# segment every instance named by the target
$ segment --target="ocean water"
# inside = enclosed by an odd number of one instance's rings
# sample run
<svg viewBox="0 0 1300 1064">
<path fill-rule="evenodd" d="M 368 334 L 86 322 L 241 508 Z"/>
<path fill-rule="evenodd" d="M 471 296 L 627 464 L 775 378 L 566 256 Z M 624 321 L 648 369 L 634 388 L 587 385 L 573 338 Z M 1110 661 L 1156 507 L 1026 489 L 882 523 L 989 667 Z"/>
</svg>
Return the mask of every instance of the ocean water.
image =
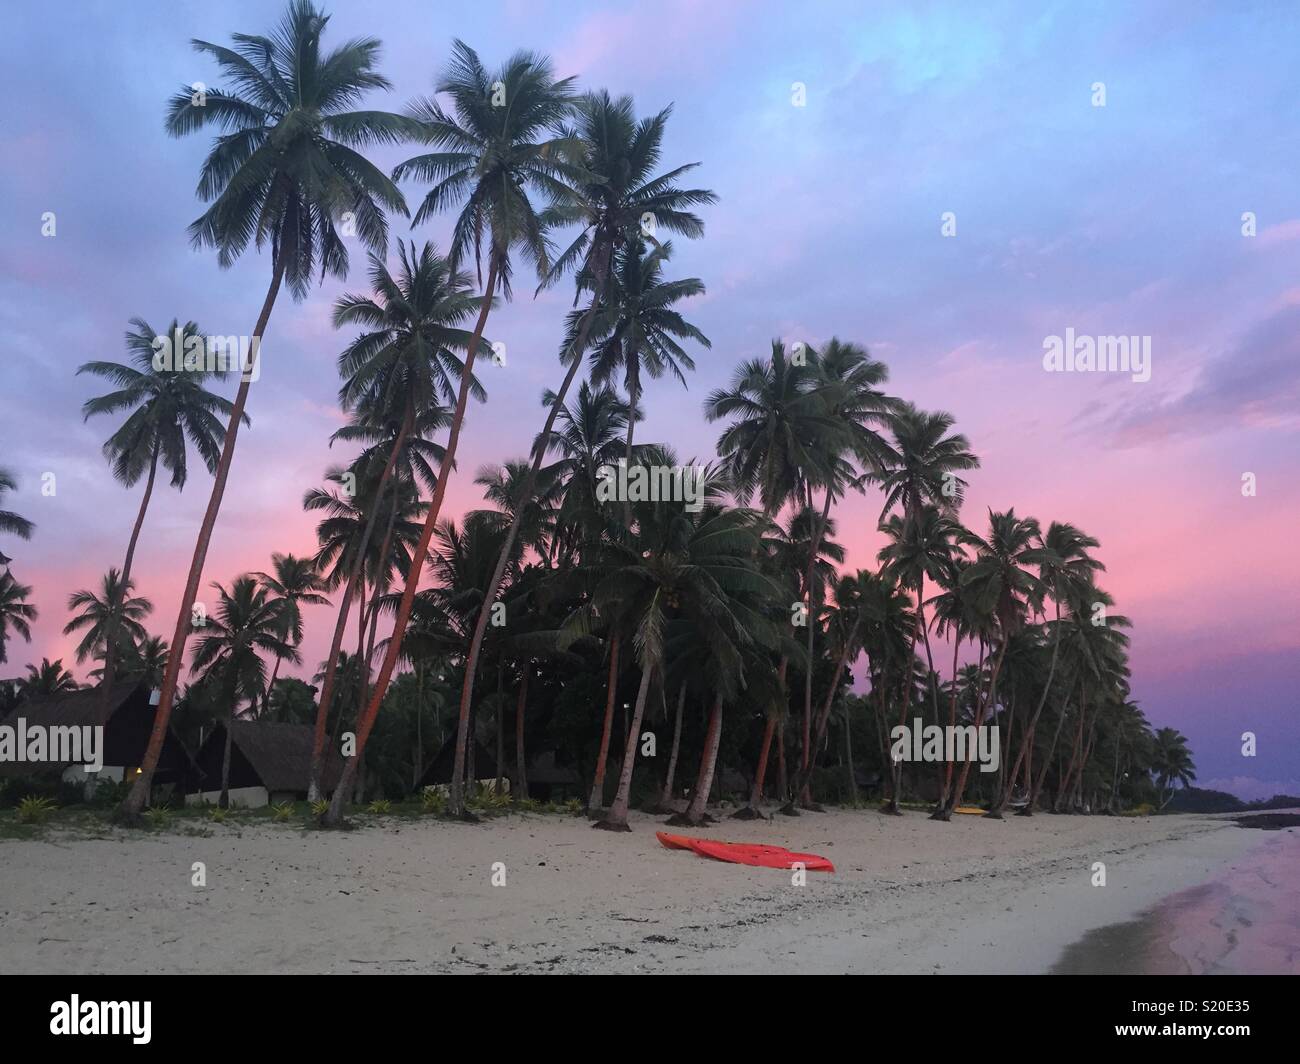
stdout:
<svg viewBox="0 0 1300 1064">
<path fill-rule="evenodd" d="M 1209 881 L 1166 897 L 1133 920 L 1095 929 L 1067 948 L 1051 970 L 1053 974 L 1300 974 L 1300 826 L 1260 832 L 1260 843 Z"/>
</svg>

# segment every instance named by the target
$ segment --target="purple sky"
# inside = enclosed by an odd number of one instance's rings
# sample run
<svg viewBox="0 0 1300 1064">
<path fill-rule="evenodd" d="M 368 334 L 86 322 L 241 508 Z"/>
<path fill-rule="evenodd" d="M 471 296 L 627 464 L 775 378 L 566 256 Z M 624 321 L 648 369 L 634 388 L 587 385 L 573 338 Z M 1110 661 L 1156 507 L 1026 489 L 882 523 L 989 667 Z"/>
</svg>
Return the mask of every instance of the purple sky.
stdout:
<svg viewBox="0 0 1300 1064">
<path fill-rule="evenodd" d="M 544 51 L 585 86 L 632 93 L 642 114 L 674 103 L 665 163 L 700 161 L 699 181 L 720 194 L 702 242 L 678 241 L 672 275 L 701 277 L 709 287 L 688 314 L 713 340 L 686 392 L 667 380 L 650 386 L 645 438 L 670 441 L 682 456 L 711 454 L 717 430 L 703 422 L 699 402 L 743 358 L 763 354 L 772 336 L 815 343 L 834 334 L 866 344 L 891 367 L 893 392 L 953 413 L 981 456 L 964 519 L 980 529 L 988 506 L 1070 521 L 1101 538 L 1106 587 L 1133 622 L 1133 691 L 1155 725 L 1175 725 L 1191 738 L 1201 782 L 1252 797 L 1300 789 L 1300 563 L 1293 542 L 1300 509 L 1300 150 L 1294 133 L 1300 13 L 1278 4 L 914 5 L 734 3 L 543 4 L 532 1 L 468 6 L 334 3 L 326 43 L 368 33 L 382 38 L 393 95 L 369 103 L 394 109 L 431 88 L 454 36 L 468 40 L 491 65 L 519 46 Z M 0 543 L 42 610 L 32 647 L 10 644 L 11 673 L 31 658 L 71 656 L 63 601 L 119 562 L 140 495 L 115 484 L 98 452 L 110 423 L 82 424 L 78 410 L 97 382 L 72 376 L 81 361 L 120 358 L 128 317 L 196 319 L 208 334 L 248 334 L 269 278 L 269 260 L 251 254 L 227 272 L 185 240 L 205 137 L 169 140 L 161 130 L 165 99 L 183 83 L 221 81 L 187 40 L 270 30 L 279 8 L 261 2 L 187 3 L 31 5 L 7 13 L 9 105 L 0 128 L 0 321 L 0 462 L 22 481 L 11 505 L 39 524 L 34 541 Z M 270 550 L 311 551 L 314 524 L 298 503 L 332 460 L 325 439 L 339 423 L 330 304 L 344 286 L 329 282 L 299 305 L 282 297 L 275 313 L 204 582 L 268 566 Z M 522 453 L 540 423 L 538 393 L 555 381 L 560 318 L 571 297 L 562 289 L 532 300 L 521 282 L 516 302 L 494 314 L 491 335 L 508 343 L 508 367 L 483 369 L 491 402 L 472 411 L 461 470 Z M 209 480 L 196 471 L 184 493 L 157 492 L 135 568 L 141 590 L 157 604 L 151 630 L 168 636 Z M 1043 339 L 1065 333 L 1151 336 L 1152 378 L 1043 372 Z M 873 562 L 878 498 L 846 501 L 839 522 L 853 565 Z M 314 666 L 327 644 L 327 616 L 310 613 L 305 657 Z M 454 510 L 476 499 L 464 474 L 451 487 Z M 1240 757 L 1242 731 L 1258 733 L 1258 757 Z M 414 235 L 445 244 L 447 218 Z M 57 236 L 41 237 L 41 215 L 56 212 Z M 374 155 L 385 167 L 412 153 L 399 148 Z M 956 236 L 941 236 L 941 215 L 956 213 Z M 1256 474 L 1258 494 L 1242 496 L 1242 473 Z M 53 472 L 58 493 L 42 496 L 41 475 Z M 1243 213 L 1254 212 L 1257 236 L 1243 236 Z M 1106 106 L 1093 107 L 1093 83 L 1105 83 Z M 792 105 L 793 83 L 806 86 L 806 107 Z"/>
</svg>

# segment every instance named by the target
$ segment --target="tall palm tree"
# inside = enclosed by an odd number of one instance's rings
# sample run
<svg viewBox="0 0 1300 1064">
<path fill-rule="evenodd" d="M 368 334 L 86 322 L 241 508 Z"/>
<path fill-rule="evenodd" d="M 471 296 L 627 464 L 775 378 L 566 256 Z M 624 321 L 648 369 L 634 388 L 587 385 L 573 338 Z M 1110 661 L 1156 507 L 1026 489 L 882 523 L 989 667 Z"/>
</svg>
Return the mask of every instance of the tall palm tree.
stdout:
<svg viewBox="0 0 1300 1064">
<path fill-rule="evenodd" d="M 301 660 L 298 651 L 281 637 L 285 630 L 283 607 L 267 586 L 250 573 L 236 578 L 228 592 L 220 583 L 211 584 L 219 596 L 216 606 L 194 648 L 191 668 L 205 680 L 215 684 L 228 708 L 219 805 L 223 809 L 229 806 L 229 773 L 233 726 L 241 702 L 247 700 L 254 710 L 265 689 L 265 664 L 260 655 L 264 653 L 296 664 Z"/>
<path fill-rule="evenodd" d="M 354 39 L 325 54 L 320 41 L 329 19 L 307 0 L 292 0 L 278 28 L 269 37 L 238 34 L 229 48 L 195 39 L 193 48 L 212 57 L 234 86 L 233 91 L 184 89 L 170 101 L 167 131 L 177 138 L 211 126 L 220 130 L 203 166 L 197 194 L 212 205 L 188 228 L 194 246 L 215 248 L 221 267 L 229 267 L 250 245 L 271 247 L 271 280 L 249 343 L 259 347 L 282 283 L 287 281 L 292 296 L 304 299 L 316 269 L 339 278 L 346 276 L 350 257 L 338 229 L 345 215 L 366 247 L 380 254 L 388 243 L 385 210 L 407 213 L 398 188 L 356 149 L 403 140 L 412 129 L 408 119 L 376 110 L 351 110 L 368 91 L 390 87 L 376 69 L 380 46 L 375 38 Z M 180 672 L 191 612 L 225 489 L 252 376 L 246 371 L 241 378 L 181 601 L 167 669 L 142 770 L 121 812 L 127 819 L 136 817 L 146 802 L 167 729 Z"/>
<path fill-rule="evenodd" d="M 322 592 L 325 585 L 317 569 L 315 560 L 277 552 L 272 554 L 273 573 L 259 572 L 251 573 L 275 600 L 281 616 L 283 637 L 295 650 L 301 645 L 304 634 L 302 612 L 303 605 L 328 605 L 329 601 Z M 267 685 L 263 709 L 265 711 L 283 659 L 277 656 L 270 680 Z"/>
<path fill-rule="evenodd" d="M 49 658 L 43 658 L 39 666 L 28 664 L 28 674 L 19 681 L 21 694 L 24 699 L 53 695 L 78 690 L 79 685 L 71 672 L 63 668 L 62 658 L 50 663 Z"/>
<path fill-rule="evenodd" d="M 553 207 L 544 215 L 547 226 L 580 225 L 578 237 L 545 274 L 542 285 L 554 283 L 571 264 L 579 263 L 575 304 L 585 289 L 592 293 L 588 310 L 570 313 L 560 357 L 567 370 L 533 449 L 531 466 L 520 489 L 516 515 L 508 531 L 488 593 L 493 599 L 499 592 L 528 501 L 532 498 L 554 424 L 571 386 L 603 308 L 614 303 L 608 292 L 611 273 L 617 272 L 630 287 L 620 288 L 631 299 L 635 284 L 636 266 L 625 276 L 613 269 L 615 255 L 623 247 L 625 260 L 641 243 L 636 233 L 645 231 L 647 217 L 669 230 L 691 236 L 701 236 L 704 224 L 688 208 L 715 200 L 708 190 L 680 190 L 673 182 L 697 164 L 690 164 L 658 176 L 654 175 L 669 111 L 636 124 L 630 98 L 613 100 L 604 92 L 586 95 L 576 102 L 577 129 L 571 131 L 564 149 L 574 158 L 564 189 L 552 188 Z M 690 360 L 686 352 L 666 350 L 674 336 L 704 336 L 668 308 L 669 303 L 695 292 L 690 281 L 679 291 L 661 285 L 655 295 L 644 292 L 645 305 L 633 314 L 654 333 L 645 343 L 660 343 L 665 357 Z M 467 721 L 488 617 L 481 615 L 471 644 L 461 699 L 461 720 Z M 636 343 L 640 335 L 631 325 L 614 344 Z M 452 810 L 462 812 L 456 782 L 452 786 Z M 463 725 L 458 736 L 458 759 L 468 735 Z M 618 331 L 617 316 L 608 322 L 607 335 Z M 635 395 L 630 402 L 629 428 L 635 421 Z M 611 674 L 617 670 L 616 648 L 611 649 Z M 650 306 L 654 298 L 665 301 L 655 310 Z M 634 304 L 623 299 L 624 309 L 633 310 Z"/>
<path fill-rule="evenodd" d="M 431 487 L 437 482 L 427 461 L 432 457 L 441 465 L 446 452 L 424 438 L 450 423 L 446 411 L 463 376 L 468 378 L 471 395 L 483 402 L 487 394 L 456 352 L 468 350 L 472 335 L 459 326 L 482 308 L 483 301 L 472 293 L 470 276 L 453 268 L 430 242 L 417 253 L 414 242 L 400 247 L 400 269 L 395 277 L 381 257 L 372 256 L 369 269 L 373 296 L 345 295 L 336 302 L 333 317 L 335 328 L 354 325 L 363 329 L 339 357 L 339 371 L 345 382 L 339 394 L 342 407 L 354 413 L 353 424 L 336 433 L 333 439 L 361 439 L 372 444 L 356 461 L 359 468 L 379 470 L 373 498 L 340 602 L 320 696 L 309 793 L 316 796 L 323 762 L 324 726 L 335 690 L 337 663 L 352 603 L 364 578 L 362 569 L 392 476 L 416 476 Z"/>
<path fill-rule="evenodd" d="M 164 334 L 158 334 L 143 318 L 135 317 L 125 335 L 129 362 L 91 361 L 79 366 L 77 374 L 88 373 L 112 382 L 116 390 L 87 401 L 82 407 L 83 419 L 129 410 L 129 416 L 102 446 L 115 478 L 128 489 L 145 477 L 145 488 L 129 539 L 122 569 L 122 581 L 131 581 L 134 556 L 152 494 L 159 463 L 171 474 L 171 486 L 182 491 L 188 476 L 187 440 L 192 443 L 210 474 L 215 472 L 220 458 L 221 444 L 234 404 L 204 387 L 209 380 L 225 380 L 226 371 L 201 359 L 180 359 L 196 343 L 206 352 L 206 341 L 198 325 L 174 318 Z M 111 635 L 105 646 L 102 680 L 106 695 L 116 681 L 119 647 Z M 161 362 L 156 358 L 165 343 L 171 346 L 172 358 Z M 246 414 L 242 423 L 252 424 Z"/>
<path fill-rule="evenodd" d="M 1019 629 L 1028 610 L 1036 609 L 1045 591 L 1036 571 L 1050 557 L 1041 546 L 1041 532 L 1036 518 L 1019 518 L 1011 509 L 1001 513 L 989 512 L 990 529 L 987 539 L 969 533 L 969 542 L 976 550 L 975 560 L 963 572 L 962 581 L 974 591 L 977 603 L 990 612 L 996 625 L 998 647 L 986 691 L 978 701 L 974 723 L 976 728 L 983 726 L 989 708 L 998 690 L 999 675 L 1011 635 Z M 969 752 L 945 809 L 935 814 L 935 819 L 948 820 L 962 798 L 971 763 Z"/>
<path fill-rule="evenodd" d="M 83 633 L 75 652 L 79 663 L 90 657 L 105 654 L 109 645 L 123 645 L 141 643 L 149 637 L 142 623 L 152 610 L 152 603 L 145 598 L 132 596 L 133 582 L 123 579 L 117 568 L 110 568 L 103 578 L 100 591 L 82 590 L 73 593 L 68 600 L 69 611 L 81 611 L 64 626 L 63 634 Z M 106 660 L 104 688 L 106 699 L 109 668 Z"/>
<path fill-rule="evenodd" d="M 473 367 L 498 287 L 508 300 L 511 292 L 512 251 L 517 251 L 544 277 L 550 268 L 550 249 L 543 222 L 530 199 L 530 193 L 553 197 L 576 172 L 565 160 L 565 140 L 553 134 L 573 109 L 572 79 L 555 80 L 549 59 L 525 51 L 514 54 L 494 75 L 489 73 L 474 50 L 458 39 L 453 46 L 453 59 L 436 90 L 451 97 L 451 114 L 434 98 L 418 101 L 408 114 L 419 125 L 422 139 L 439 150 L 409 159 L 394 169 L 394 179 L 412 177 L 435 182 L 415 214 L 416 225 L 462 197 L 465 201 L 454 227 L 449 259 L 454 269 L 472 252 L 481 270 L 485 237 L 488 267 L 481 307 L 468 347 L 447 445 L 447 452 L 394 621 L 394 632 L 358 728 L 355 758 L 349 758 L 325 822 L 335 824 L 342 816 L 343 800 L 393 674 L 418 585 L 424 558 L 434 534 L 454 463 L 467 406 Z M 451 808 L 461 808 L 465 742 L 458 739 Z M 468 706 L 463 697 L 461 733 L 467 736 Z"/>
<path fill-rule="evenodd" d="M 705 293 L 704 283 L 696 277 L 669 282 L 662 277 L 663 263 L 671 256 L 672 246 L 670 240 L 648 250 L 640 239 L 628 241 L 616 256 L 611 285 L 593 320 L 590 339 L 591 382 L 598 387 L 607 384 L 621 369 L 629 409 L 638 409 L 643 374 L 655 380 L 669 373 L 685 386 L 684 371 L 694 370 L 695 363 L 681 341 L 689 340 L 709 349 L 712 342 L 674 307 L 682 300 Z M 629 467 L 632 462 L 635 418 L 628 419 L 624 458 Z"/>
<path fill-rule="evenodd" d="M 1063 606 L 1068 613 L 1083 608 L 1089 608 L 1088 593 L 1096 573 L 1104 570 L 1104 564 L 1090 556 L 1089 551 L 1099 546 L 1099 541 L 1070 524 L 1052 521 L 1042 539 L 1044 556 L 1039 568 L 1039 577 L 1044 590 L 1053 600 L 1055 616 L 1049 669 L 1036 706 L 1025 727 L 1019 749 L 1001 796 L 988 815 L 994 818 L 1001 817 L 1010 801 L 1011 789 L 1019 769 L 1032 746 L 1036 727 L 1052 688 L 1056 672 L 1063 626 L 1061 622 Z M 1032 805 L 1025 805 L 1025 815 L 1032 815 Z"/>
<path fill-rule="evenodd" d="M 729 388 L 714 390 L 705 402 L 707 420 L 730 419 L 732 423 L 721 433 L 716 446 L 740 501 L 745 504 L 756 492 L 762 504 L 764 516 L 771 517 L 791 502 L 812 508 L 813 489 L 825 488 L 824 508 L 827 517 L 835 495 L 843 492 L 850 472 L 842 457 L 848 446 L 844 419 L 834 415 L 812 352 L 787 354 L 784 344 L 773 340 L 770 360 L 752 359 L 738 366 Z M 802 767 L 806 775 L 811 766 L 811 690 L 812 646 L 817 615 L 812 574 L 824 522 L 813 530 L 811 549 L 805 560 L 804 595 L 807 601 L 808 676 L 805 681 Z"/>
<path fill-rule="evenodd" d="M 31 521 L 12 511 L 0 509 L 0 532 L 15 535 L 25 540 L 30 539 L 35 526 Z M 17 480 L 14 474 L 6 469 L 0 468 L 0 503 L 2 503 L 6 493 L 17 490 Z"/>
<path fill-rule="evenodd" d="M 640 737 L 640 726 L 651 684 L 662 677 L 666 628 L 675 618 L 693 625 L 697 639 L 708 644 L 711 688 L 714 694 L 705 760 L 716 758 L 722 707 L 744 684 L 743 650 L 775 627 L 762 611 L 767 597 L 775 597 L 779 590 L 753 564 L 760 546 L 753 512 L 706 505 L 698 515 L 691 515 L 678 503 L 637 503 L 635 536 L 626 541 L 611 538 L 605 542 L 604 577 L 594 590 L 592 606 L 625 616 L 631 626 L 641 675 L 615 798 L 605 818 L 594 826 L 608 830 L 626 831 L 632 774 Z"/>
<path fill-rule="evenodd" d="M 32 594 L 32 587 L 19 584 L 7 569 L 0 576 L 0 664 L 7 662 L 7 645 L 11 630 L 30 643 L 31 639 L 30 623 L 38 618 L 38 609 L 25 600 Z"/>
</svg>

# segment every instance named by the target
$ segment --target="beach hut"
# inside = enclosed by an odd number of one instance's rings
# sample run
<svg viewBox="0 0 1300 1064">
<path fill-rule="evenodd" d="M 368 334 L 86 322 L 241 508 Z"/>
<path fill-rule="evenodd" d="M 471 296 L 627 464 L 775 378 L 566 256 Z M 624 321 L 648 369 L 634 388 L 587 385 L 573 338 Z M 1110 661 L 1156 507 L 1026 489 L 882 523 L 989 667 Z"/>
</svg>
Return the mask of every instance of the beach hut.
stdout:
<svg viewBox="0 0 1300 1064">
<path fill-rule="evenodd" d="M 45 729 L 48 735 L 70 735 L 66 729 L 94 729 L 102 766 L 98 773 L 88 772 L 85 764 L 70 760 L 0 760 L 0 779 L 55 780 L 84 786 L 88 796 L 100 782 L 131 781 L 139 772 L 152 730 L 156 710 L 157 692 L 138 680 L 127 679 L 115 684 L 106 699 L 101 688 L 86 688 L 22 701 L 0 724 L 19 733 L 30 734 L 34 728 Z M 169 726 L 153 781 L 154 796 L 170 795 L 190 771 L 191 762 L 185 747 Z"/>
<path fill-rule="evenodd" d="M 529 762 L 527 770 L 528 797 L 543 802 L 555 801 L 560 802 L 572 797 L 582 797 L 584 788 L 577 772 L 558 762 L 555 750 L 539 751 Z"/>
<path fill-rule="evenodd" d="M 231 760 L 228 784 L 230 805 L 254 808 L 282 802 L 303 800 L 307 796 L 314 731 L 311 725 L 235 720 L 231 732 Z M 227 724 L 220 722 L 204 740 L 194 760 L 195 771 L 188 781 L 186 804 L 217 803 L 220 797 Z M 321 788 L 326 794 L 331 793 L 341 774 L 343 759 L 336 749 L 328 747 Z"/>
<path fill-rule="evenodd" d="M 454 733 L 446 740 L 436 756 L 429 764 L 420 780 L 419 787 L 422 789 L 429 786 L 448 787 L 451 781 L 454 767 L 456 740 Z M 496 759 L 484 745 L 476 740 L 474 747 L 474 769 L 476 778 L 482 787 L 490 790 L 495 788 L 497 769 Z"/>
</svg>

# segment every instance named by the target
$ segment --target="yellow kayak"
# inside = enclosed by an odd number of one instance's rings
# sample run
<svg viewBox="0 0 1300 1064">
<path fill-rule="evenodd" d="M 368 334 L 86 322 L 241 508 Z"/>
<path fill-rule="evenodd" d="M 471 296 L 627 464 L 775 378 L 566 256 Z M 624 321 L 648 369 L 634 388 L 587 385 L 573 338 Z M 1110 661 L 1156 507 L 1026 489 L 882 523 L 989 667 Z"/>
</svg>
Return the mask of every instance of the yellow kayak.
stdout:
<svg viewBox="0 0 1300 1064">
<path fill-rule="evenodd" d="M 954 812 L 959 814 L 976 815 L 982 815 L 987 811 L 978 807 L 964 806 L 959 807 L 955 807 Z"/>
</svg>

